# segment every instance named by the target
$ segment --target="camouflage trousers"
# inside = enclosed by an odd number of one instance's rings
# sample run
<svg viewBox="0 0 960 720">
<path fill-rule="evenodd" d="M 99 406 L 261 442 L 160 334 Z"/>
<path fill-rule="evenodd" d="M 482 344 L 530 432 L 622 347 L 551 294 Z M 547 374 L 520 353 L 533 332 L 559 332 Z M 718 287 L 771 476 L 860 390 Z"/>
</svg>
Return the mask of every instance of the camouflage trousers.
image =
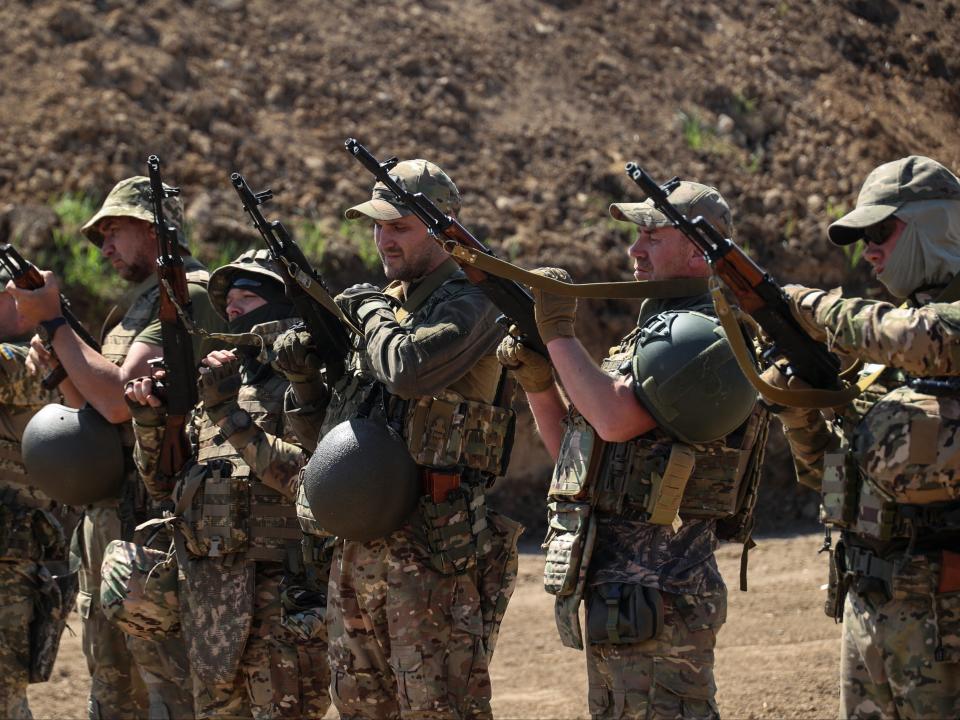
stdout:
<svg viewBox="0 0 960 720">
<path fill-rule="evenodd" d="M 29 676 L 30 648 L 29 643 L 29 626 L 33 618 L 37 587 L 38 566 L 32 560 L 0 560 L 0 717 L 18 719 L 32 717 L 28 704 L 27 691 Z"/>
<path fill-rule="evenodd" d="M 716 636 L 726 617 L 726 591 L 710 598 L 663 593 L 664 621 L 662 633 L 649 641 L 629 644 L 587 644 L 588 702 L 591 718 L 609 720 L 624 718 L 640 720 L 714 720 L 720 718 L 715 701 L 716 687 L 713 671 Z"/>
<path fill-rule="evenodd" d="M 205 683 L 194 674 L 193 683 L 197 718 L 276 720 L 283 718 L 322 718 L 330 705 L 330 673 L 327 657 L 326 629 L 322 623 L 311 624 L 309 640 L 296 632 L 285 619 L 281 604 L 281 581 L 286 573 L 282 563 L 257 562 L 254 586 L 253 615 L 249 633 L 233 681 L 221 684 Z"/>
<path fill-rule="evenodd" d="M 342 718 L 491 718 L 491 694 L 481 601 L 475 570 L 459 575 L 442 575 L 431 567 L 426 549 L 407 525 L 387 538 L 364 543 L 348 541 L 337 543 L 330 578 L 327 620 L 330 643 L 333 700 Z"/>
<path fill-rule="evenodd" d="M 120 518 L 116 507 L 92 507 L 85 512 L 80 532 L 80 548 L 81 562 L 78 607 L 83 623 L 83 648 L 92 680 L 88 708 L 89 718 L 107 720 L 112 718 L 147 717 L 158 720 L 193 716 L 193 705 L 185 647 L 180 639 L 174 638 L 156 643 L 127 636 L 103 615 L 99 602 L 102 563 L 105 550 L 110 541 L 121 537 Z"/>
<path fill-rule="evenodd" d="M 851 589 L 845 600 L 841 660 L 840 718 L 874 719 L 925 718 L 960 718 L 960 592 L 937 594 L 932 591 L 925 595 L 897 592 L 892 600 L 877 592 L 861 594 Z M 946 653 L 944 661 L 937 661 L 934 656 L 936 648 L 942 644 Z"/>
</svg>

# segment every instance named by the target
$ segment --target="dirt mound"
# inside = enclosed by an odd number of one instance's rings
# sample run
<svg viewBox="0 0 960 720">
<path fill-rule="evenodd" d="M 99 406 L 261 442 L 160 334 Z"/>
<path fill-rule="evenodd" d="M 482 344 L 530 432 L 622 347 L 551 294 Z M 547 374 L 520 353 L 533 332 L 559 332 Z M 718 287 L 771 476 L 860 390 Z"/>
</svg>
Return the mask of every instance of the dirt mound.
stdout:
<svg viewBox="0 0 960 720">
<path fill-rule="evenodd" d="M 659 179 L 679 175 L 717 185 L 734 209 L 738 239 L 779 278 L 861 289 L 868 276 L 824 243 L 826 224 L 852 206 L 859 183 L 873 165 L 910 153 L 928 154 L 955 168 L 959 166 L 960 61 L 952 51 L 960 38 L 954 3 L 867 0 L 821 3 L 750 0 L 680 4 L 663 0 L 638 5 L 624 0 L 421 1 L 312 3 L 223 0 L 178 3 L 101 0 L 91 3 L 12 1 L 0 7 L 0 40 L 7 51 L 0 86 L 0 193 L 11 206 L 0 227 L 38 247 L 51 241 L 50 229 L 24 206 L 43 206 L 67 192 L 101 198 L 118 178 L 142 172 L 148 153 L 161 155 L 169 178 L 183 186 L 190 229 L 203 257 L 215 257 L 223 244 L 252 242 L 227 177 L 238 168 L 255 187 L 271 184 L 277 196 L 270 212 L 294 227 L 319 228 L 328 237 L 321 266 L 334 289 L 374 275 L 358 258 L 357 235 L 341 229 L 342 210 L 368 193 L 371 179 L 341 150 L 344 137 L 356 136 L 378 155 L 429 156 L 450 172 L 464 193 L 464 223 L 497 250 L 524 265 L 566 265 L 579 280 L 625 279 L 623 252 L 629 233 L 606 217 L 607 203 L 640 195 L 622 173 L 625 160 L 636 159 Z M 597 354 L 630 325 L 637 307 L 613 301 L 591 303 L 582 331 Z M 542 473 L 543 455 L 518 455 L 514 476 Z"/>
</svg>

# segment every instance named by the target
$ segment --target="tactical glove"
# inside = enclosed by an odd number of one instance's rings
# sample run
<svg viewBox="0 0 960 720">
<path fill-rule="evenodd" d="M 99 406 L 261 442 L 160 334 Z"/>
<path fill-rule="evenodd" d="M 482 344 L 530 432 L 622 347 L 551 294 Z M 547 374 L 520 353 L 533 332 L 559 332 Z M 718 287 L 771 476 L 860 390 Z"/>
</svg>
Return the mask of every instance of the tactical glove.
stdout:
<svg viewBox="0 0 960 720">
<path fill-rule="evenodd" d="M 232 412 L 237 406 L 237 397 L 242 383 L 240 374 L 241 362 L 239 358 L 234 358 L 215 367 L 206 366 L 201 368 L 198 380 L 199 397 L 209 418 L 214 422 L 218 422 Z"/>
<path fill-rule="evenodd" d="M 536 393 L 545 391 L 554 385 L 554 378 L 551 364 L 548 359 L 522 345 L 512 334 L 508 334 L 501 342 L 497 350 L 497 357 L 501 364 L 512 372 L 525 392 L 530 393 Z"/>
<path fill-rule="evenodd" d="M 380 308 L 391 309 L 392 305 L 389 299 L 374 285 L 367 283 L 363 283 L 349 287 L 334 298 L 336 302 L 344 313 L 358 328 L 363 329 L 365 320 L 373 310 Z"/>
<path fill-rule="evenodd" d="M 798 408 L 774 404 L 764 400 L 782 424 L 785 432 L 814 426 L 823 421 L 819 410 L 807 408 Z M 782 366 L 772 365 L 761 373 L 761 378 L 769 384 L 781 389 L 803 389 L 810 387 L 796 376 L 787 377 Z"/>
<path fill-rule="evenodd" d="M 133 421 L 142 426 L 147 427 L 157 427 L 162 426 L 165 422 L 167 414 L 166 406 L 164 405 L 157 407 L 147 404 L 142 404 L 136 399 L 131 397 L 132 393 L 132 389 L 137 382 L 141 383 L 147 379 L 153 379 L 147 377 L 131 379 L 125 385 L 124 398 L 132 417 Z"/>
<path fill-rule="evenodd" d="M 310 333 L 301 327 L 289 329 L 280 335 L 274 343 L 273 350 L 275 357 L 272 364 L 275 369 L 282 374 L 292 383 L 307 383 L 319 380 L 322 361 L 317 351 Z"/>
<path fill-rule="evenodd" d="M 789 301 L 792 314 L 804 330 L 812 339 L 822 342 L 827 341 L 827 334 L 825 328 L 816 321 L 817 310 L 823 300 L 830 294 L 818 289 L 809 288 L 799 285 L 786 285 L 783 289 Z"/>
<path fill-rule="evenodd" d="M 536 288 L 531 289 L 535 304 L 535 320 L 542 339 L 545 344 L 551 340 L 560 337 L 575 337 L 574 328 L 577 304 L 576 298 L 554 295 Z M 533 270 L 537 274 L 566 282 L 571 282 L 571 276 L 566 270 L 559 268 L 546 267 Z"/>
</svg>

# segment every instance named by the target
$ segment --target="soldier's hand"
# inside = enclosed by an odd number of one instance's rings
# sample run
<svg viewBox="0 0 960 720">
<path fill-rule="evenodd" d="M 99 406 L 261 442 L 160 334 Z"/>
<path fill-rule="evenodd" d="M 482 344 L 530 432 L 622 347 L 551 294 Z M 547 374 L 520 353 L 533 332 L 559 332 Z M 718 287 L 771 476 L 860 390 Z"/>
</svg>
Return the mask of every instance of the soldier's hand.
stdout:
<svg viewBox="0 0 960 720">
<path fill-rule="evenodd" d="M 45 270 L 39 272 L 44 280 L 44 285 L 36 290 L 29 290 L 17 288 L 12 281 L 8 281 L 5 289 L 15 300 L 18 314 L 32 325 L 37 325 L 42 322 L 54 319 L 61 315 L 60 296 L 60 290 L 58 280 L 52 272 Z"/>
<path fill-rule="evenodd" d="M 529 349 L 516 339 L 513 334 L 508 334 L 501 342 L 497 350 L 497 357 L 501 364 L 512 372 L 525 392 L 530 393 L 536 393 L 545 391 L 554 385 L 554 378 L 551 364 L 548 359 Z M 512 333 L 516 328 L 510 328 Z"/>
<path fill-rule="evenodd" d="M 25 364 L 28 372 L 32 375 L 50 372 L 60 365 L 56 357 L 48 348 L 45 342 L 41 339 L 39 335 L 34 335 L 30 341 L 30 347 Z"/>
<path fill-rule="evenodd" d="M 799 285 L 792 284 L 782 287 L 790 303 L 792 314 L 807 334 L 815 340 L 822 342 L 827 341 L 827 334 L 825 329 L 816 319 L 816 312 L 821 302 L 831 294 L 824 291 Z"/>
<path fill-rule="evenodd" d="M 574 327 L 576 315 L 577 302 L 576 297 L 560 296 L 532 287 L 531 292 L 535 302 L 535 320 L 542 339 L 546 343 L 558 337 L 575 337 Z M 559 268 L 545 267 L 532 271 L 537 274 L 565 282 L 570 282 L 572 278 L 566 270 Z"/>
<path fill-rule="evenodd" d="M 335 301 L 344 313 L 358 328 L 362 329 L 364 320 L 370 309 L 377 307 L 391 308 L 390 300 L 374 285 L 367 283 L 362 283 L 351 286 L 335 297 Z"/>
<path fill-rule="evenodd" d="M 275 369 L 282 374 L 292 383 L 306 383 L 319 380 L 322 361 L 309 332 L 301 328 L 291 328 L 280 335 L 275 342 L 273 347 L 274 359 L 272 364 Z"/>
<path fill-rule="evenodd" d="M 242 383 L 240 374 L 241 361 L 233 350 L 215 350 L 206 356 L 201 362 L 198 381 L 199 397 L 209 418 L 215 422 L 227 416 L 236 404 L 236 399 Z"/>
<path fill-rule="evenodd" d="M 798 408 L 780 405 L 771 402 L 768 398 L 763 399 L 781 422 L 785 431 L 795 430 L 811 426 L 821 421 L 820 410 L 807 408 Z M 810 386 L 794 375 L 787 375 L 785 364 L 773 364 L 761 373 L 761 378 L 769 384 L 780 389 L 808 389 Z"/>
<path fill-rule="evenodd" d="M 150 376 L 143 376 L 131 380 L 126 383 L 124 389 L 124 398 L 135 422 L 145 427 L 158 427 L 164 423 L 167 414 L 164 400 L 156 394 L 154 379 Z"/>
</svg>

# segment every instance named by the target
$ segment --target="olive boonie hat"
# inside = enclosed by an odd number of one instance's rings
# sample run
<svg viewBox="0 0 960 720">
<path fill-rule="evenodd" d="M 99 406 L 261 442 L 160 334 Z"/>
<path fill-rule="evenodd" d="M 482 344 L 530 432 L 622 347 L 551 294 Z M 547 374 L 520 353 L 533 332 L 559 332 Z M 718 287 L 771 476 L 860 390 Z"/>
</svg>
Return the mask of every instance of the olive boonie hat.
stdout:
<svg viewBox="0 0 960 720">
<path fill-rule="evenodd" d="M 81 228 L 81 232 L 94 244 L 99 248 L 103 242 L 103 236 L 99 229 L 99 223 L 106 218 L 115 217 L 132 217 L 152 224 L 155 222 L 152 195 L 149 178 L 145 176 L 135 176 L 119 181 L 109 193 L 99 211 Z M 178 196 L 170 196 L 163 200 L 164 215 L 167 222 L 176 228 L 178 244 L 185 250 L 189 250 L 184 230 L 182 202 Z"/>
<path fill-rule="evenodd" d="M 914 155 L 879 166 L 868 175 L 859 193 L 855 209 L 828 227 L 829 240 L 838 245 L 845 245 L 855 242 L 863 237 L 863 230 L 888 218 L 907 203 L 925 200 L 960 200 L 960 180 L 943 165 L 927 157 Z"/>
<path fill-rule="evenodd" d="M 695 182 L 683 181 L 667 198 L 690 221 L 701 215 L 721 233 L 728 238 L 732 237 L 733 227 L 731 211 L 726 202 L 715 188 Z M 633 222 L 641 227 L 652 228 L 672 226 L 671 221 L 655 207 L 651 199 L 638 203 L 615 203 L 610 205 L 609 212 L 612 217 L 618 220 Z"/>
<path fill-rule="evenodd" d="M 264 249 L 246 251 L 230 263 L 214 270 L 210 275 L 207 286 L 207 291 L 211 304 L 219 315 L 226 319 L 227 294 L 239 277 L 245 275 L 267 280 L 277 284 L 282 291 L 284 283 L 281 267 L 273 260 L 269 250 Z"/>
<path fill-rule="evenodd" d="M 460 195 L 456 186 L 446 173 L 433 163 L 422 159 L 399 162 L 390 172 L 390 176 L 404 189 L 412 193 L 421 193 L 431 200 L 440 210 L 449 215 L 456 214 L 460 207 Z M 383 221 L 395 220 L 411 214 L 407 208 L 397 201 L 396 196 L 379 181 L 374 186 L 371 200 L 349 208 L 345 213 L 346 219 L 354 219 L 364 216 Z"/>
</svg>

